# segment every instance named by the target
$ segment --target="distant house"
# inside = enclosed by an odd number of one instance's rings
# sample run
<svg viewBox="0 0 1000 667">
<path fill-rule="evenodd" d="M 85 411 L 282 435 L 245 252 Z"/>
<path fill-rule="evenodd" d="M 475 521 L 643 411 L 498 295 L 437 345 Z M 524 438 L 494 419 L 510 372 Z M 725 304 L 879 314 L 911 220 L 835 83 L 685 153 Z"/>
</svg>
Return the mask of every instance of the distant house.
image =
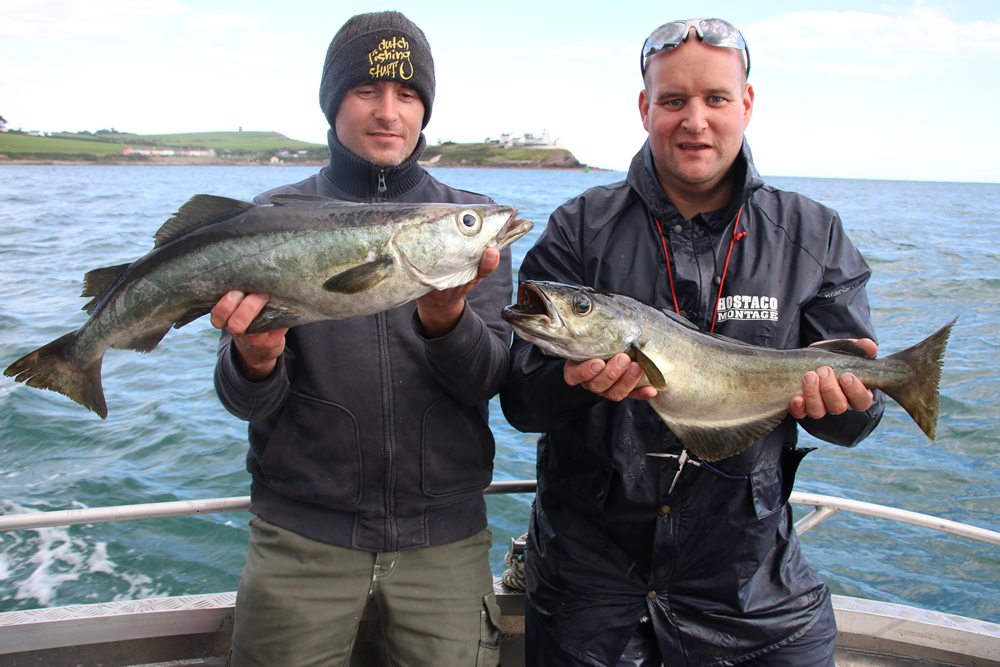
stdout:
<svg viewBox="0 0 1000 667">
<path fill-rule="evenodd" d="M 488 138 L 484 141 L 488 145 L 493 145 L 502 146 L 508 148 L 516 146 L 521 147 L 546 148 L 554 148 L 558 147 L 558 140 L 553 141 L 550 136 L 549 131 L 545 129 L 541 137 L 536 137 L 531 133 L 526 133 L 522 136 L 513 136 L 507 132 L 500 135 L 499 139 Z"/>
<path fill-rule="evenodd" d="M 127 146 L 121 150 L 121 154 L 126 156 L 133 155 L 164 157 L 172 157 L 176 156 L 191 157 L 215 157 L 216 153 L 214 149 L 139 149 Z"/>
</svg>

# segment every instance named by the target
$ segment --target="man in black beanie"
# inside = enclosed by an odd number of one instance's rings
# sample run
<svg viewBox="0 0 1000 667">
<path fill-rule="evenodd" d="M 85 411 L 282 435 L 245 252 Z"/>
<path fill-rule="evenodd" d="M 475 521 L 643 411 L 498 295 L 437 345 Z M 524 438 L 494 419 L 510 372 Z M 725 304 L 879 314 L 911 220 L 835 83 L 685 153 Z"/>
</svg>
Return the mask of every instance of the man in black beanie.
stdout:
<svg viewBox="0 0 1000 667">
<path fill-rule="evenodd" d="M 488 400 L 497 393 L 508 372 L 510 330 L 498 315 L 512 297 L 510 249 L 485 251 L 477 279 L 465 286 L 431 293 L 398 308 L 371 316 L 317 323 L 253 336 L 244 332 L 266 303 L 267 295 L 230 292 L 213 308 L 212 323 L 222 331 L 215 374 L 217 393 L 227 410 L 249 422 L 252 528 L 248 555 L 237 597 L 231 666 L 347 665 L 365 606 L 377 607 L 384 632 L 384 656 L 376 664 L 458 666 L 499 664 L 497 613 L 488 558 L 491 542 L 482 490 L 491 482 L 494 441 L 488 425 Z M 378 12 L 351 17 L 332 39 L 323 69 L 319 103 L 329 122 L 330 164 L 309 179 L 262 193 L 255 201 L 266 204 L 277 192 L 318 195 L 354 202 L 405 202 L 492 203 L 488 197 L 443 185 L 418 164 L 435 92 L 434 62 L 424 33 L 399 12 Z"/>
</svg>

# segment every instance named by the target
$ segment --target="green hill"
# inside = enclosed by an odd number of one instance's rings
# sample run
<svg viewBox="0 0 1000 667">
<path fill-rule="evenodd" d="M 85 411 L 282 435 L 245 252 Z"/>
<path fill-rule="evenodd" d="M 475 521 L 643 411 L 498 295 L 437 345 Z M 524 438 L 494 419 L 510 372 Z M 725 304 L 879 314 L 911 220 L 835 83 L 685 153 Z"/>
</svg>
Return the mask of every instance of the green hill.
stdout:
<svg viewBox="0 0 1000 667">
<path fill-rule="evenodd" d="M 83 132 L 60 132 L 42 136 L 12 131 L 0 132 L 0 163 L 16 161 L 165 164 L 259 164 L 263 163 L 304 164 L 322 164 L 329 160 L 328 146 L 290 139 L 276 132 L 242 131 L 143 135 L 101 129 L 97 133 Z M 505 148 L 499 145 L 474 143 L 464 144 L 448 142 L 439 145 L 427 146 L 421 162 L 428 166 L 490 167 L 511 168 L 584 168 L 569 151 L 561 148 L 517 147 Z"/>
<path fill-rule="evenodd" d="M 13 132 L 0 132 L 0 159 L 62 161 L 163 163 L 180 160 L 217 164 L 222 163 L 269 162 L 273 160 L 296 162 L 327 162 L 329 154 L 326 144 L 316 144 L 290 139 L 276 132 L 213 132 L 145 135 L 103 130 L 96 133 L 82 132 L 76 133 L 60 132 L 42 136 Z"/>
<path fill-rule="evenodd" d="M 460 144 L 448 142 L 439 145 L 428 146 L 422 157 L 422 162 L 432 166 L 453 166 L 547 168 L 580 168 L 584 166 L 566 149 L 558 148 L 513 146 L 508 148 L 493 144 L 476 143 Z"/>
</svg>

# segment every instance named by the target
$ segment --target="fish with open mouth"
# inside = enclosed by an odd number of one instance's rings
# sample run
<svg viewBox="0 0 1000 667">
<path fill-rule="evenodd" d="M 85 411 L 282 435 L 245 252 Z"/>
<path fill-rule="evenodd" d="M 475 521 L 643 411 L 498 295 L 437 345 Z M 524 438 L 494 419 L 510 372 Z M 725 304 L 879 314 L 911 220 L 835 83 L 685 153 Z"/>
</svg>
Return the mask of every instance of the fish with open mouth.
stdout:
<svg viewBox="0 0 1000 667">
<path fill-rule="evenodd" d="M 939 404 L 939 382 L 945 349 L 954 320 L 924 340 L 900 352 L 882 358 L 870 359 L 850 340 L 825 341 L 806 348 L 781 350 L 761 347 L 702 332 L 682 318 L 623 295 L 597 291 L 587 287 L 540 281 L 524 281 L 519 286 L 518 303 L 506 306 L 501 315 L 523 339 L 556 356 L 572 360 L 607 359 L 623 351 L 640 364 L 648 382 L 658 393 L 648 402 L 684 446 L 681 464 L 687 459 L 687 449 L 703 461 L 712 462 L 739 454 L 776 427 L 786 417 L 791 397 L 801 394 L 803 374 L 823 366 L 830 366 L 838 375 L 849 371 L 868 387 L 880 389 L 901 405 L 929 438 L 935 439 Z"/>
</svg>

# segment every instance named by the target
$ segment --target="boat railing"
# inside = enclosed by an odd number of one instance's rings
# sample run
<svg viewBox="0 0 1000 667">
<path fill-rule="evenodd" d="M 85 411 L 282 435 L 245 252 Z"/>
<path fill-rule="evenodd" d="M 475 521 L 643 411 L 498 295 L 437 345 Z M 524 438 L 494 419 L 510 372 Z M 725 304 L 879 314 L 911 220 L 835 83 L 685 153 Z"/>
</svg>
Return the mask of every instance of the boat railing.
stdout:
<svg viewBox="0 0 1000 667">
<path fill-rule="evenodd" d="M 104 507 L 0 515 L 0 530 L 38 529 L 49 527 L 99 523 L 245 511 L 249 508 L 250 496 L 162 502 Z M 796 532 L 803 534 L 841 511 L 896 521 L 932 529 L 1000 546 L 1000 532 L 920 513 L 878 504 L 819 494 L 794 492 L 789 496 L 792 505 L 809 506 L 814 509 L 795 523 Z M 532 480 L 494 481 L 484 492 L 487 494 L 535 493 L 536 482 Z"/>
<path fill-rule="evenodd" d="M 216 593 L 0 612 L 0 664 L 44 664 L 48 665 L 113 664 L 105 661 L 124 652 L 149 658 L 155 655 L 162 664 L 191 664 L 163 661 L 215 656 L 215 661 L 197 664 L 222 665 L 231 639 L 236 592 Z M 1000 624 L 875 600 L 833 595 L 833 604 L 838 624 L 837 657 L 858 665 L 904 664 L 882 661 L 888 656 L 920 659 L 920 664 L 1000 665 Z M 249 496 L 230 497 L 37 512 L 27 511 L 0 516 L 0 531 L 42 529 L 51 527 L 248 511 Z M 813 508 L 794 524 L 800 535 L 840 512 L 865 515 L 924 527 L 1000 546 L 1000 532 L 883 505 L 818 494 L 792 492 L 790 503 Z M 497 601 L 500 607 L 501 653 L 502 665 L 523 665 L 524 595 L 506 583 L 518 560 L 515 547 L 523 550 L 523 538 L 511 539 L 511 569 L 496 581 Z M 367 609 L 362 622 L 370 638 L 355 647 L 356 658 L 351 665 L 371 665 L 375 656 L 385 654 L 378 641 L 378 618 L 369 618 Z M 488 494 L 535 493 L 535 480 L 496 481 L 484 491 Z"/>
</svg>

